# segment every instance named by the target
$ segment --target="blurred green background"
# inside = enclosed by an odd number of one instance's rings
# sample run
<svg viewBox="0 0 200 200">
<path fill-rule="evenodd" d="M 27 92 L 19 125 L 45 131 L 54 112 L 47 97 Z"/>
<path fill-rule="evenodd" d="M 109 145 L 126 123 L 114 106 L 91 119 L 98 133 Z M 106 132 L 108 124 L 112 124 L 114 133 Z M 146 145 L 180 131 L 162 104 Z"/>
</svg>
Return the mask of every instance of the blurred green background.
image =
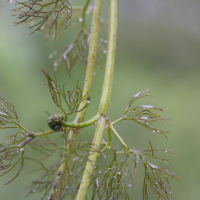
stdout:
<svg viewBox="0 0 200 200">
<path fill-rule="evenodd" d="M 170 122 L 171 126 L 161 123 L 156 126 L 170 132 L 168 139 L 147 130 L 139 125 L 128 122 L 124 122 L 116 126 L 117 131 L 121 134 L 128 145 L 137 148 L 145 148 L 149 147 L 148 139 L 154 148 L 165 148 L 175 152 L 177 154 L 169 156 L 175 161 L 169 163 L 169 168 L 182 178 L 180 183 L 170 180 L 175 200 L 199 200 L 200 192 L 200 159 L 198 155 L 200 150 L 199 117 L 200 81 L 199 77 L 200 69 L 200 1 L 192 0 L 170 0 L 166 1 L 150 0 L 123 0 L 118 3 L 119 18 L 118 23 L 117 46 L 113 88 L 109 116 L 111 121 L 120 118 L 128 102 L 135 93 L 149 88 L 154 98 L 148 98 L 135 102 L 155 105 L 164 109 L 163 115 L 168 118 L 173 118 Z M 14 7 L 14 3 L 8 4 L 5 0 L 0 2 L 0 95 L 14 104 L 22 123 L 27 129 L 37 132 L 41 129 L 48 130 L 46 123 L 48 117 L 45 111 L 53 114 L 53 104 L 47 87 L 39 84 L 47 81 L 40 69 L 52 71 L 53 59 L 48 59 L 49 54 L 61 46 L 70 42 L 71 35 L 66 32 L 55 42 L 49 40 L 44 42 L 44 33 L 36 33 L 29 36 L 30 31 L 27 25 L 14 26 L 12 21 L 17 21 L 15 17 L 11 17 L 11 11 Z M 14 173 L 0 178 L 0 200 L 20 199 L 24 200 L 27 192 L 26 188 L 36 174 L 24 176 L 33 163 L 27 162 L 22 174 L 8 186 L 4 185 Z M 88 119 L 95 114 L 98 108 L 104 73 L 104 59 L 101 63 L 102 68 L 96 70 L 97 75 L 94 79 L 91 96 L 91 104 L 88 109 L 86 119 Z M 72 71 L 72 78 L 63 79 L 63 70 L 61 79 L 69 89 L 73 89 L 77 80 L 84 81 L 85 71 L 80 67 Z M 136 182 L 132 199 L 142 200 L 142 174 L 139 174 Z M 81 134 L 82 139 L 91 139 L 94 132 L 94 126 Z M 4 140 L 4 136 L 9 133 L 1 130 L 0 140 Z M 40 199 L 37 195 L 30 195 L 27 199 Z M 105 3 L 103 13 L 107 16 L 107 3 Z M 161 157 L 170 157 L 164 152 Z M 156 199 L 153 195 L 150 199 Z M 29 155 L 32 152 L 28 150 Z"/>
</svg>

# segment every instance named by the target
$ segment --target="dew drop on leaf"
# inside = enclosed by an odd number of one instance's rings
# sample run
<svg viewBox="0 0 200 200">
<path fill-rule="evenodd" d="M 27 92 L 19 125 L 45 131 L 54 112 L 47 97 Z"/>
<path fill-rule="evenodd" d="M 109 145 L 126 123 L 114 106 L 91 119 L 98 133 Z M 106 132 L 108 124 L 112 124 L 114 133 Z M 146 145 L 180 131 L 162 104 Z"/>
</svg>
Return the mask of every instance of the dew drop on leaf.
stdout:
<svg viewBox="0 0 200 200">
<path fill-rule="evenodd" d="M 79 20 L 79 22 L 82 22 L 83 20 L 84 19 L 80 17 Z"/>
</svg>

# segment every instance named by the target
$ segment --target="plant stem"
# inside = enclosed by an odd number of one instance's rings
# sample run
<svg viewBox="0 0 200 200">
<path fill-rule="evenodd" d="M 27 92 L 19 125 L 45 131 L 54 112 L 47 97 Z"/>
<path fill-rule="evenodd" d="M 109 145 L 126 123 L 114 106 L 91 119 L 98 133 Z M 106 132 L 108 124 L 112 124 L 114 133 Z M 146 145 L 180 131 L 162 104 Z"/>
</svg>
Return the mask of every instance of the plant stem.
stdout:
<svg viewBox="0 0 200 200">
<path fill-rule="evenodd" d="M 110 128 L 114 134 L 123 146 L 127 148 L 128 147 L 121 137 L 117 132 L 113 126 L 111 124 Z"/>
<path fill-rule="evenodd" d="M 66 127 L 78 128 L 82 128 L 87 126 L 91 126 L 90 125 L 95 123 L 99 118 L 99 117 L 102 115 L 98 112 L 94 117 L 89 120 L 85 122 L 76 123 L 64 122 L 61 124 Z"/>
<path fill-rule="evenodd" d="M 90 155 L 88 158 L 88 159 L 84 173 L 81 184 L 79 190 L 76 200 L 84 200 L 86 195 L 87 190 L 89 185 L 90 180 L 97 157 L 99 153 L 99 146 L 100 146 L 104 131 L 106 124 L 106 122 L 103 116 L 102 115 L 98 121 L 96 129 L 95 134 L 93 141 L 93 144 L 91 148 Z"/>
<path fill-rule="evenodd" d="M 98 36 L 100 19 L 101 9 L 103 0 L 96 0 L 95 3 L 94 8 L 93 19 L 92 19 L 90 43 L 88 55 L 87 69 L 86 72 L 85 82 L 82 95 L 83 96 L 85 97 L 83 101 L 82 101 L 80 105 L 79 110 L 83 110 L 82 111 L 77 113 L 76 120 L 76 122 L 82 122 L 84 119 L 86 111 L 86 109 L 82 109 L 85 107 L 87 99 L 86 97 L 88 96 L 89 98 L 91 89 L 93 78 L 94 68 L 96 59 L 96 55 L 98 43 Z"/>
<path fill-rule="evenodd" d="M 92 21 L 91 32 L 89 49 L 87 66 L 86 73 L 85 82 L 83 91 L 82 96 L 90 96 L 91 87 L 93 78 L 94 69 L 96 57 L 98 41 L 98 37 L 100 18 L 101 11 L 102 5 L 103 0 L 96 0 L 94 6 L 93 16 Z M 65 151 L 63 157 L 56 180 L 59 180 L 59 182 L 56 181 L 55 184 L 58 184 L 52 190 L 49 197 L 49 200 L 55 200 L 60 198 L 63 190 L 65 186 L 66 178 L 66 177 L 68 173 L 67 167 L 70 167 L 73 157 L 74 151 L 70 151 L 70 152 Z M 69 134 L 68 141 L 71 141 L 66 144 L 65 142 L 66 149 L 75 149 L 77 144 L 77 140 L 79 135 L 80 129 L 78 130 L 71 129 Z M 86 101 L 86 97 L 85 100 L 81 102 L 79 109 L 81 111 L 77 113 L 76 120 L 74 120 L 78 123 L 83 122 L 86 113 L 86 109 L 82 109 L 85 107 Z"/>
<path fill-rule="evenodd" d="M 101 99 L 100 103 L 99 110 L 102 113 L 107 114 L 108 112 L 110 101 L 112 83 L 114 66 L 115 51 L 116 45 L 116 39 L 117 17 L 117 0 L 110 0 L 110 15 L 109 32 L 108 43 L 107 56 L 105 72 L 104 78 L 104 82 L 103 86 Z M 91 146 L 90 156 L 89 156 L 80 186 L 76 200 L 83 200 L 85 199 L 88 188 L 93 171 L 96 161 L 98 155 L 99 149 L 103 135 L 104 130 L 106 125 L 106 119 L 102 116 L 101 116 L 97 123 L 97 127 L 96 129 L 92 147 Z"/>
</svg>

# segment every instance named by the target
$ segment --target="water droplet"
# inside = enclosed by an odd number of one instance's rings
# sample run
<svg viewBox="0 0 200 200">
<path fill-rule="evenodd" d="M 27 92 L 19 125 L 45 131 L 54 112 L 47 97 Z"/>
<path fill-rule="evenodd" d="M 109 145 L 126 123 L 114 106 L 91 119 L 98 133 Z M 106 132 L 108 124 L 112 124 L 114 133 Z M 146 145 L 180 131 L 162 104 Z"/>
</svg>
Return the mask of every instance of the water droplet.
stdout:
<svg viewBox="0 0 200 200">
<path fill-rule="evenodd" d="M 154 165 L 149 163 L 150 167 L 154 169 L 159 169 L 158 166 Z"/>
<path fill-rule="evenodd" d="M 105 40 L 104 43 L 107 43 L 107 40 Z"/>
<path fill-rule="evenodd" d="M 154 106 L 150 105 L 139 105 L 139 107 L 150 108 L 156 108 Z"/>
<path fill-rule="evenodd" d="M 139 118 L 143 119 L 147 119 L 149 118 L 145 116 L 143 116 Z"/>
<path fill-rule="evenodd" d="M 6 2 L 12 3 L 13 0 L 9 0 Z"/>
<path fill-rule="evenodd" d="M 166 149 L 165 152 L 168 152 Z"/>
<path fill-rule="evenodd" d="M 93 8 L 93 6 L 91 5 L 89 5 L 87 10 L 86 13 L 87 14 L 89 14 Z"/>
<path fill-rule="evenodd" d="M 50 59 L 53 58 L 53 54 L 50 54 L 49 57 Z"/>
<path fill-rule="evenodd" d="M 155 132 L 154 130 L 153 132 Z"/>
<path fill-rule="evenodd" d="M 43 26 L 39 29 L 42 30 L 46 27 L 44 26 Z"/>
<path fill-rule="evenodd" d="M 104 41 L 101 37 L 100 41 L 103 42 Z"/>
<path fill-rule="evenodd" d="M 142 93 L 140 92 L 136 94 L 135 93 L 134 97 L 137 97 Z"/>
<path fill-rule="evenodd" d="M 101 173 L 103 171 L 99 170 L 98 173 Z"/>
<path fill-rule="evenodd" d="M 58 64 L 57 62 L 54 62 L 54 65 L 55 67 L 59 65 Z"/>
<path fill-rule="evenodd" d="M 105 53 L 107 53 L 107 50 L 102 51 Z"/>
<path fill-rule="evenodd" d="M 90 100 L 85 101 L 89 104 L 90 102 Z"/>
<path fill-rule="evenodd" d="M 119 174 L 121 174 L 120 170 L 118 173 Z"/>
<path fill-rule="evenodd" d="M 95 77 L 96 73 L 96 72 L 94 72 L 93 74 Z"/>
<path fill-rule="evenodd" d="M 79 20 L 79 22 L 82 22 L 83 20 L 84 19 L 80 17 Z"/>
<path fill-rule="evenodd" d="M 24 151 L 24 147 L 23 146 L 20 150 L 21 152 Z"/>
<path fill-rule="evenodd" d="M 131 187 L 133 185 L 129 184 L 128 183 L 128 187 Z"/>
</svg>

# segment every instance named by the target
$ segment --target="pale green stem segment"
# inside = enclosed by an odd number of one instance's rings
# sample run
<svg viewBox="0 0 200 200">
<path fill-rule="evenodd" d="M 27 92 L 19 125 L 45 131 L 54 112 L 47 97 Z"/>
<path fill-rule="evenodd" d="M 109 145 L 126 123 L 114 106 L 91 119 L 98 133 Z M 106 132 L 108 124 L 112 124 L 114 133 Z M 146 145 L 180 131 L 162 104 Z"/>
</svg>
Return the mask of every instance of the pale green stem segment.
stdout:
<svg viewBox="0 0 200 200">
<path fill-rule="evenodd" d="M 91 126 L 90 125 L 95 123 L 99 118 L 101 115 L 100 113 L 97 113 L 93 118 L 85 122 L 76 123 L 64 122 L 61 124 L 66 127 L 77 128 L 82 128 L 87 126 Z"/>
<path fill-rule="evenodd" d="M 99 146 L 100 146 L 104 131 L 106 124 L 105 118 L 103 116 L 98 120 L 97 127 L 95 133 L 94 139 L 93 140 L 93 144 L 91 148 L 92 149 L 93 149 L 90 153 L 90 155 L 87 162 L 86 167 L 82 180 L 79 190 L 76 200 L 84 200 L 86 195 L 87 190 L 89 185 L 89 182 L 93 171 L 94 165 L 95 167 L 97 157 L 99 153 Z"/>
<path fill-rule="evenodd" d="M 93 15 L 91 29 L 90 45 L 89 47 L 88 58 L 86 74 L 84 86 L 82 95 L 85 96 L 90 96 L 90 93 L 93 79 L 94 69 L 96 58 L 97 49 L 98 43 L 98 36 L 100 19 L 101 9 L 103 0 L 96 0 L 95 2 Z M 82 101 L 80 105 L 79 110 L 83 109 L 82 111 L 77 113 L 76 120 L 76 122 L 82 122 L 84 119 L 86 111 L 87 110 L 82 108 L 84 108 L 86 104 L 87 98 L 84 98 L 86 99 Z M 89 2 L 88 0 L 87 4 Z"/>
<path fill-rule="evenodd" d="M 102 92 L 101 100 L 100 104 L 99 109 L 100 112 L 106 114 L 108 113 L 108 107 L 109 109 L 111 91 L 113 74 L 114 66 L 115 51 L 116 43 L 116 39 L 117 17 L 117 0 L 110 0 L 110 17 L 109 32 L 108 43 L 107 56 L 105 73 L 104 78 L 104 82 Z M 96 161 L 98 155 L 99 149 L 103 135 L 104 130 L 106 125 L 106 121 L 104 117 L 103 116 L 98 120 L 92 147 L 91 148 L 90 155 L 88 159 L 80 187 L 78 193 L 76 200 L 85 200 L 87 191 Z"/>
<path fill-rule="evenodd" d="M 102 92 L 101 100 L 99 108 L 99 111 L 103 113 L 107 114 L 110 103 L 111 90 L 112 86 L 113 75 L 114 65 L 115 54 L 116 44 L 116 40 L 117 22 L 117 0 L 110 0 L 110 15 L 109 34 L 108 43 L 107 54 L 106 65 L 104 79 L 103 87 Z"/>
<path fill-rule="evenodd" d="M 86 73 L 85 82 L 82 96 L 88 95 L 89 96 L 90 94 L 93 77 L 95 63 L 97 50 L 98 41 L 98 37 L 100 18 L 101 11 L 102 5 L 103 0 L 96 0 L 94 6 L 91 31 L 88 58 L 87 68 Z M 56 180 L 60 180 L 55 182 L 56 185 L 57 183 L 57 187 L 52 189 L 51 194 L 50 192 L 49 200 L 56 200 L 60 198 L 63 189 L 65 185 L 66 180 L 65 176 L 66 177 L 68 173 L 67 166 L 71 166 L 71 161 L 72 163 L 74 151 L 70 151 L 70 152 L 65 151 L 64 155 L 63 156 L 62 163 L 60 166 L 58 174 L 56 178 Z M 78 130 L 71 129 L 69 135 L 68 139 L 69 143 L 65 143 L 66 149 L 75 149 L 77 144 L 77 140 L 79 135 L 80 129 Z M 83 110 L 77 113 L 76 120 L 74 120 L 78 123 L 83 121 L 85 117 L 86 109 L 84 109 L 83 109 L 87 100 L 83 101 L 82 101 L 80 105 L 79 110 Z"/>
</svg>

